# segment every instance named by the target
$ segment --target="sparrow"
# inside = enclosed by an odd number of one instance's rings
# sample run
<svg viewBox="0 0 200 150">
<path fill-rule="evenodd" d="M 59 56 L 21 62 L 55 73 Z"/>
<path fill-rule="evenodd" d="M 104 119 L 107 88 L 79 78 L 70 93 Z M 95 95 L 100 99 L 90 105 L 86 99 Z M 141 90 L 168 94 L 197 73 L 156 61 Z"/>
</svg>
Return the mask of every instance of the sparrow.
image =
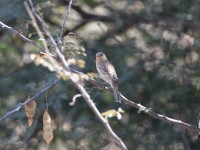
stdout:
<svg viewBox="0 0 200 150">
<path fill-rule="evenodd" d="M 119 94 L 118 89 L 117 83 L 118 79 L 115 69 L 111 63 L 107 58 L 105 54 L 101 52 L 97 52 L 99 53 L 96 53 L 96 66 L 99 76 L 111 86 L 112 88 L 115 100 L 115 102 L 117 102 L 121 103 L 121 99 Z"/>
</svg>

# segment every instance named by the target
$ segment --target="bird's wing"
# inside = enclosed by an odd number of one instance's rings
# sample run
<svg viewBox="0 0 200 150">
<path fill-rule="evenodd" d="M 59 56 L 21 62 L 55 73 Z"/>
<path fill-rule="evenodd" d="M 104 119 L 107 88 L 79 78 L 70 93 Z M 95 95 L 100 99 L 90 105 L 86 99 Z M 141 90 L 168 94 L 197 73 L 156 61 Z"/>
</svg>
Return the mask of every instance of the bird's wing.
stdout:
<svg viewBox="0 0 200 150">
<path fill-rule="evenodd" d="M 116 72 L 112 64 L 107 60 L 105 61 L 103 61 L 101 66 L 100 66 L 103 72 L 106 72 L 104 73 L 109 74 L 112 79 L 112 80 L 117 81 L 118 79 Z"/>
</svg>

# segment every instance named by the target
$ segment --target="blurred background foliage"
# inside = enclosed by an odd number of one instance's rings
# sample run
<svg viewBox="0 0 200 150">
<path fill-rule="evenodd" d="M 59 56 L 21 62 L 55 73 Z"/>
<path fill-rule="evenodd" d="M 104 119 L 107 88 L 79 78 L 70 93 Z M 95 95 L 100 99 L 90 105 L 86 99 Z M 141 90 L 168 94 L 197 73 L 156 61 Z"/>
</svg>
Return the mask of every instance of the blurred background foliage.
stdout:
<svg viewBox="0 0 200 150">
<path fill-rule="evenodd" d="M 200 0 L 194 0 L 85 0 L 79 1 L 73 0 L 72 10 L 68 18 L 64 35 L 73 32 L 79 36 L 83 40 L 85 47 L 86 57 L 82 57 L 86 63 L 84 68 L 75 68 L 86 73 L 91 72 L 96 73 L 95 60 L 95 53 L 99 51 L 103 51 L 114 65 L 119 77 L 119 89 L 126 97 L 147 107 L 152 108 L 155 112 L 196 125 L 197 116 L 200 110 L 200 69 L 199 50 L 200 46 L 199 42 L 200 34 L 199 18 L 200 14 Z M 0 149 L 53 149 L 62 150 L 66 149 L 71 150 L 77 149 L 84 150 L 95 150 L 99 149 L 103 150 L 120 149 L 107 134 L 105 129 L 92 112 L 84 100 L 79 98 L 74 106 L 68 106 L 74 95 L 79 93 L 70 81 L 62 81 L 48 92 L 49 113 L 52 117 L 54 133 L 54 138 L 49 146 L 45 143 L 42 137 L 42 115 L 45 109 L 45 95 L 41 96 L 37 102 L 37 108 L 32 127 L 28 127 L 24 109 L 21 110 L 0 123 Z M 143 113 L 138 114 L 138 110 L 123 104 L 118 104 L 114 103 L 113 96 L 100 90 L 89 83 L 85 83 L 85 86 L 97 106 L 101 112 L 121 107 L 126 111 L 122 116 L 122 120 L 118 120 L 114 118 L 109 119 L 110 124 L 119 137 L 121 137 L 129 149 L 142 150 L 184 150 L 196 150 L 200 149 L 200 143 L 196 141 L 197 133 L 187 130 L 178 126 L 174 126 L 155 119 Z M 37 66 L 30 60 L 30 54 L 35 53 L 40 53 L 38 49 L 10 32 L 0 28 L 0 114 L 1 116 L 15 107 L 21 102 L 25 101 L 29 93 L 35 93 L 53 81 L 55 74 L 41 66 Z M 31 25 L 31 23 L 23 4 L 23 0 L 0 0 L 0 20 L 6 24 L 11 26 L 33 40 L 40 44 L 39 38 Z M 55 37 L 59 34 L 60 26 L 63 20 L 68 3 L 68 1 L 62 0 L 56 0 L 52 1 L 34 1 L 37 9 L 44 17 Z M 80 56 L 73 56 L 73 58 L 80 58 Z"/>
</svg>

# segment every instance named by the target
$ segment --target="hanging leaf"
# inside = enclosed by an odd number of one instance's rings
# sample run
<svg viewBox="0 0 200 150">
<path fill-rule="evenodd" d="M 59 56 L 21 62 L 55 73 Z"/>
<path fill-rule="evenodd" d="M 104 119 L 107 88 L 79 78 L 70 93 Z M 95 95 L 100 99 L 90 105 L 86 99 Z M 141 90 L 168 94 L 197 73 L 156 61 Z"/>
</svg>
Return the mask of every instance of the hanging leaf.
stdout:
<svg viewBox="0 0 200 150">
<path fill-rule="evenodd" d="M 53 130 L 51 124 L 51 118 L 47 110 L 46 110 L 43 115 L 43 138 L 47 143 L 48 145 L 50 143 L 53 138 Z"/>
<path fill-rule="evenodd" d="M 33 122 L 33 117 L 35 113 L 36 106 L 36 102 L 34 100 L 25 105 L 25 111 L 28 118 L 28 125 L 31 126 Z"/>
</svg>

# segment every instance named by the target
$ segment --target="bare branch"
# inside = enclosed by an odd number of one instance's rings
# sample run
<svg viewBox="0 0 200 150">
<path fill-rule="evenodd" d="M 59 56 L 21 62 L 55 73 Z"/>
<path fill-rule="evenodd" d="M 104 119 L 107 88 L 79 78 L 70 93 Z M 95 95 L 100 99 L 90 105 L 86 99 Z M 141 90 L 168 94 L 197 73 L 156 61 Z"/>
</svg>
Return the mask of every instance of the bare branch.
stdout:
<svg viewBox="0 0 200 150">
<path fill-rule="evenodd" d="M 116 143 L 120 144 L 120 145 L 123 150 L 127 150 L 127 148 L 125 144 L 123 142 L 115 133 L 112 129 L 109 123 L 108 122 L 101 114 L 94 103 L 90 97 L 90 96 L 85 89 L 80 83 L 76 83 L 77 88 L 79 89 L 82 94 L 82 95 L 88 104 L 92 111 L 96 114 L 98 118 L 102 123 L 107 130 L 110 135 L 115 139 Z"/>
<path fill-rule="evenodd" d="M 64 18 L 64 20 L 61 27 L 61 31 L 60 34 L 59 39 L 62 39 L 64 27 L 67 21 L 67 18 L 70 12 L 72 3 L 72 0 L 69 0 L 69 4 L 67 9 L 66 14 Z"/>
<path fill-rule="evenodd" d="M 43 35 L 39 27 L 36 22 L 36 20 L 31 11 L 27 3 L 28 2 L 24 2 L 24 5 L 32 21 L 32 24 L 34 27 L 41 40 L 45 50 L 45 52 L 49 52 L 47 44 Z"/>
<path fill-rule="evenodd" d="M 59 77 L 58 79 L 57 77 L 53 82 L 37 93 L 32 97 L 28 99 L 24 102 L 19 104 L 19 106 L 18 106 L 14 109 L 12 111 L 8 112 L 0 118 L 0 122 L 4 119 L 11 115 L 12 114 L 20 110 L 22 107 L 23 106 L 28 103 L 34 100 L 37 100 L 38 97 L 42 95 L 42 94 L 46 92 L 60 81 Z"/>
<path fill-rule="evenodd" d="M 0 24 L 2 28 L 5 28 L 10 31 L 14 33 L 20 37 L 25 41 L 29 42 L 34 45 L 38 48 L 43 52 L 44 52 L 44 49 L 42 48 L 32 40 L 30 40 L 30 39 L 26 37 L 22 34 L 11 27 L 7 25 L 6 25 L 2 22 L 0 20 Z"/>
<path fill-rule="evenodd" d="M 32 9 L 32 12 L 37 19 L 38 19 L 41 24 L 44 31 L 47 35 L 51 41 L 55 48 L 56 52 L 61 60 L 64 60 L 64 61 L 60 61 L 64 63 L 64 67 L 66 67 L 68 67 L 64 69 L 67 69 L 65 70 L 70 72 L 69 65 L 68 65 L 66 61 L 65 61 L 65 57 L 62 55 L 61 51 L 58 46 L 53 37 L 48 29 L 46 24 L 43 19 L 39 16 L 35 10 L 32 0 L 29 0 L 29 3 Z M 51 62 L 53 66 L 53 61 L 51 61 L 51 59 L 50 60 Z M 48 51 L 44 51 L 47 53 L 48 53 Z M 68 75 L 71 73 L 67 74 L 67 76 L 70 76 Z M 49 57 L 47 58 L 52 58 L 50 57 Z"/>
<path fill-rule="evenodd" d="M 44 50 L 47 55 L 46 55 L 48 59 L 51 63 L 55 70 L 57 70 L 57 67 L 55 65 L 55 56 L 52 55 L 49 51 L 46 40 L 45 40 L 44 36 L 39 27 L 36 21 L 35 17 L 32 12 L 30 8 L 27 3 L 28 2 L 24 2 L 25 7 L 32 21 L 32 24 L 41 40 L 42 40 L 42 43 L 44 47 Z"/>
<path fill-rule="evenodd" d="M 140 104 L 138 104 L 128 99 L 120 93 L 120 95 L 122 99 L 125 103 L 125 104 L 136 108 L 139 109 L 140 113 L 142 111 L 147 114 L 157 119 L 167 122 L 171 124 L 178 125 L 184 128 L 188 128 L 186 129 L 192 130 L 196 132 L 200 132 L 200 128 L 198 128 L 198 127 L 184 122 L 180 120 L 178 120 L 168 117 L 167 116 L 156 113 L 149 108 L 146 107 Z M 93 79 L 90 79 L 90 82 L 94 84 L 96 86 L 105 91 L 112 92 L 112 90 L 110 88 L 106 87 L 103 85 L 97 82 Z"/>
</svg>

